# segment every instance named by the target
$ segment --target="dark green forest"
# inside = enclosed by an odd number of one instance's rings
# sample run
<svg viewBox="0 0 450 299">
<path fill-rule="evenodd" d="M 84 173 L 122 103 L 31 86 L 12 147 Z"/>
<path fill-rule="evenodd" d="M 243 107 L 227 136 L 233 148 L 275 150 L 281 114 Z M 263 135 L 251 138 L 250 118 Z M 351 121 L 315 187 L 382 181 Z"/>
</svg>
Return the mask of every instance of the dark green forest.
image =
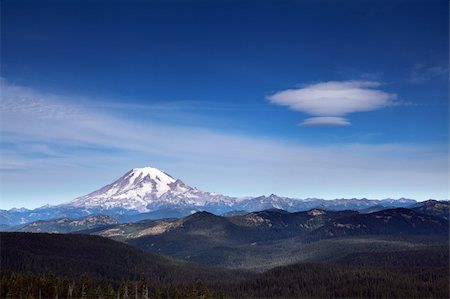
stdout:
<svg viewBox="0 0 450 299">
<path fill-rule="evenodd" d="M 125 244 L 97 236 L 75 235 L 15 233 L 2 233 L 0 236 L 2 265 L 0 291 L 1 298 L 261 298 L 449 298 L 448 246 L 434 246 L 418 250 L 377 253 L 371 252 L 354 254 L 329 262 L 307 262 L 277 267 L 261 273 L 213 268 L 171 259 L 154 254 L 144 252 Z"/>
<path fill-rule="evenodd" d="M 187 285 L 182 276 L 179 282 L 168 284 L 149 279 L 142 275 L 139 280 L 131 280 L 125 279 L 119 282 L 104 280 L 93 281 L 92 277 L 86 273 L 82 274 L 78 279 L 70 279 L 56 276 L 52 273 L 40 276 L 29 274 L 18 274 L 7 271 L 1 273 L 0 283 L 1 289 L 1 298 L 156 298 L 331 298 L 448 298 L 449 293 L 448 278 L 448 268 L 440 268 L 417 269 L 408 273 L 402 273 L 395 271 L 351 268 L 343 266 L 320 264 L 298 264 L 278 268 L 256 275 L 251 275 L 246 279 L 224 280 L 221 284 L 198 281 Z"/>
</svg>

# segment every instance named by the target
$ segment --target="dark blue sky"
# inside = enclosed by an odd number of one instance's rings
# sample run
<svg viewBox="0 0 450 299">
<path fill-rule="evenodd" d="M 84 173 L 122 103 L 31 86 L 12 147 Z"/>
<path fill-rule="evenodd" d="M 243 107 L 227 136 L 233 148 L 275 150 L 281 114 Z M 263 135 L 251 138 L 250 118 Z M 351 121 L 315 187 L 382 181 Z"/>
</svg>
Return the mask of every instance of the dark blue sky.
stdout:
<svg viewBox="0 0 450 299">
<path fill-rule="evenodd" d="M 271 141 L 294 147 L 310 146 L 324 148 L 354 145 L 383 147 L 397 145 L 413 148 L 434 147 L 425 153 L 446 150 L 448 142 L 448 1 L 144 1 L 134 2 L 78 1 L 5 1 L 1 2 L 1 78 L 10 102 L 24 98 L 16 107 L 4 109 L 2 114 L 17 120 L 12 113 L 29 106 L 26 101 L 40 99 L 51 102 L 51 107 L 68 106 L 122 122 L 138 124 L 142 127 L 152 125 L 212 132 L 216 134 Z M 45 136 L 12 126 L 3 126 L 3 145 L 6 165 L 30 165 L 43 171 L 33 158 L 41 155 L 33 150 L 18 149 L 18 135 L 31 144 L 47 148 L 81 173 L 88 170 L 70 159 L 80 156 L 87 148 L 118 155 L 128 162 L 149 164 L 173 169 L 204 188 L 214 187 L 223 193 L 258 193 L 264 178 L 246 189 L 243 185 L 231 190 L 235 183 L 203 183 L 206 179 L 189 174 L 190 162 L 198 165 L 198 161 L 185 159 L 186 167 L 174 167 L 159 153 L 130 152 L 120 146 L 71 138 L 70 128 L 65 137 L 47 131 Z M 357 83 L 349 93 L 374 90 L 389 98 L 384 104 L 361 110 L 350 108 L 344 113 L 324 114 L 322 106 L 327 104 L 321 83 L 334 82 L 340 88 L 350 82 L 376 82 L 370 87 Z M 272 95 L 290 89 L 301 89 L 309 86 L 322 104 L 316 114 L 303 104 L 301 108 L 271 100 Z M 19 200 L 26 195 L 14 191 L 16 184 L 22 177 L 17 166 L 12 174 L 8 166 L 2 176 L 9 188 L 5 194 Z M 352 125 L 298 126 L 323 116 L 333 118 L 332 122 Z M 62 191 L 56 196 L 70 196 L 94 186 L 84 184 L 85 188 L 73 188 L 66 194 Z M 291 188 L 286 195 L 303 197 L 302 189 Z M 381 186 L 385 193 L 362 193 L 386 196 L 399 194 Z M 51 162 L 54 176 L 63 164 L 58 164 L 52 155 Z M 273 192 L 283 192 L 286 188 L 276 183 Z M 120 176 L 125 165 L 116 168 L 113 177 Z M 109 177 L 101 177 L 98 182 L 108 183 Z M 211 170 L 219 173 L 224 170 L 218 167 Z M 364 163 L 357 165 L 364 172 Z M 342 191 L 342 196 L 351 193 Z"/>
</svg>

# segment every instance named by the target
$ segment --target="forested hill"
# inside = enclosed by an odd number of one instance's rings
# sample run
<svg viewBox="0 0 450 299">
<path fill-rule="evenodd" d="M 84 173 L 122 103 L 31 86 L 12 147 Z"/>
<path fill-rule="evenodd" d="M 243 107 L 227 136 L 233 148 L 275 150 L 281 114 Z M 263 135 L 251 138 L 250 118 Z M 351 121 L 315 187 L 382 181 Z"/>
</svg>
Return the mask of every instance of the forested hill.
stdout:
<svg viewBox="0 0 450 299">
<path fill-rule="evenodd" d="M 331 262 L 311 263 L 300 263 L 274 268 L 262 273 L 236 271 L 200 266 L 194 263 L 182 262 L 154 254 L 145 253 L 128 245 L 97 236 L 82 235 L 16 233 L 1 233 L 0 237 L 1 243 L 1 257 L 0 298 L 121 298 L 214 298 L 218 297 L 233 298 L 383 298 L 448 298 L 449 290 L 448 246 L 437 246 L 418 250 L 378 253 L 358 253 Z"/>
<path fill-rule="evenodd" d="M 238 272 L 205 267 L 197 264 L 176 260 L 156 254 L 143 252 L 129 245 L 106 238 L 90 235 L 64 234 L 8 233 L 0 233 L 1 249 L 1 271 L 9 270 L 14 272 L 40 274 L 50 272 L 69 278 L 77 278 L 84 273 L 88 273 L 92 277 L 99 280 L 104 279 L 115 282 L 119 282 L 123 279 L 138 279 L 142 274 L 152 280 L 165 283 L 181 282 L 192 283 L 199 279 L 212 281 L 224 279 L 229 275 L 236 276 Z"/>
</svg>

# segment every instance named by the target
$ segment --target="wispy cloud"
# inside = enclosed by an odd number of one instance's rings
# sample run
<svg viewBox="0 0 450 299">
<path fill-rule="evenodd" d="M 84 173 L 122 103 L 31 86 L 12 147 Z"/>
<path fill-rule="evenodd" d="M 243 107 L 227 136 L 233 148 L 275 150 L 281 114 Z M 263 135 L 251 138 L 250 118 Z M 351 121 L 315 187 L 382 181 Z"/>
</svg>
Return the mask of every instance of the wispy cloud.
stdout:
<svg viewBox="0 0 450 299">
<path fill-rule="evenodd" d="M 268 96 L 270 102 L 276 104 L 286 106 L 293 110 L 302 112 L 314 116 L 301 124 L 306 125 L 350 125 L 349 121 L 342 117 L 350 113 L 370 111 L 380 109 L 393 104 L 396 98 L 396 94 L 388 93 L 375 88 L 380 87 L 380 82 L 370 81 L 331 81 L 307 85 L 301 88 L 284 90 Z"/>
<path fill-rule="evenodd" d="M 4 115 L 15 114 L 28 115 L 34 118 L 61 119 L 73 118 L 79 116 L 81 112 L 78 106 L 64 104 L 65 99 L 64 97 L 47 94 L 39 94 L 29 88 L 8 83 L 4 78 L 0 78 L 1 101 L 0 112 Z"/>
<path fill-rule="evenodd" d="M 411 70 L 409 77 L 409 82 L 416 84 L 420 84 L 425 83 L 431 80 L 439 78 L 448 78 L 448 65 L 434 65 L 420 64 L 416 64 Z"/>
<path fill-rule="evenodd" d="M 305 197 L 317 196 L 326 198 L 353 196 L 375 197 L 379 196 L 442 197 L 446 195 L 448 158 L 446 148 L 405 144 L 344 144 L 323 146 L 292 143 L 274 139 L 222 133 L 198 127 L 163 125 L 147 119 L 135 119 L 127 112 L 125 116 L 76 105 L 74 99 L 53 95 L 43 94 L 35 90 L 1 82 L 8 92 L 1 93 L 1 158 L 0 165 L 3 170 L 16 170 L 1 172 L 2 197 L 24 198 L 22 205 L 35 206 L 47 203 L 59 203 L 88 192 L 111 181 L 132 167 L 151 165 L 161 168 L 193 185 L 207 190 L 233 195 L 253 195 L 273 192 L 288 196 Z M 322 121 L 338 123 L 346 120 L 325 117 Z M 342 108 L 331 111 L 351 111 Z M 10 202 L 10 206 L 18 205 Z"/>
</svg>

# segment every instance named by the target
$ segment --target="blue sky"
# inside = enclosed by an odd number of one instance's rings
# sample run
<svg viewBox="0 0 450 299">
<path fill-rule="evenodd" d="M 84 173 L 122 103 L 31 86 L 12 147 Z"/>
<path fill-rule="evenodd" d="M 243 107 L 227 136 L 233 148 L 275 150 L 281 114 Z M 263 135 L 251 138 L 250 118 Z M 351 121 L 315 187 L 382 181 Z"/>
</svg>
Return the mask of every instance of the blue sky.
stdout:
<svg viewBox="0 0 450 299">
<path fill-rule="evenodd" d="M 146 2 L 12 1 L 1 2 L 1 208 L 30 207 L 61 203 L 92 191 L 119 177 L 129 169 L 147 165 L 157 167 L 200 189 L 238 196 L 276 193 L 283 196 L 335 198 L 345 197 L 443 199 L 448 197 L 448 1 L 150 1 Z"/>
</svg>

